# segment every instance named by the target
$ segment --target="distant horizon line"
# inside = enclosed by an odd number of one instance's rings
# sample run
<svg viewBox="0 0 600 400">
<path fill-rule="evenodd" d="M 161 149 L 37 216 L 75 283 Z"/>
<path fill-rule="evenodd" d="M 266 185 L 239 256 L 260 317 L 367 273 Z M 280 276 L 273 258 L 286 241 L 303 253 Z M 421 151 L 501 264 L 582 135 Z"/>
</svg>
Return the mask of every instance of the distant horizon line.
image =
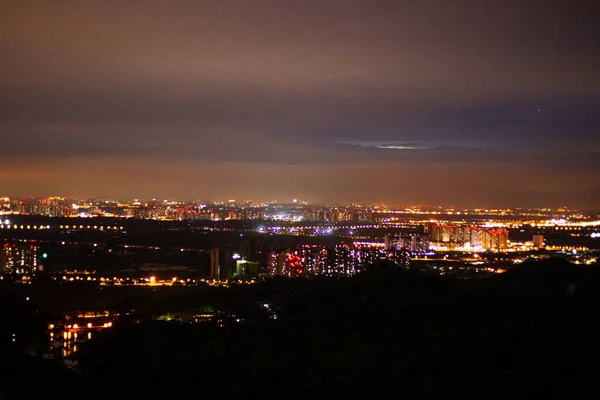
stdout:
<svg viewBox="0 0 600 400">
<path fill-rule="evenodd" d="M 65 200 L 70 199 L 78 201 L 92 200 L 108 202 L 129 203 L 135 202 L 144 203 L 152 202 L 193 204 L 202 205 L 254 205 L 259 204 L 298 205 L 321 206 L 338 206 L 347 207 L 354 206 L 374 208 L 379 207 L 396 209 L 425 208 L 434 208 L 446 210 L 501 210 L 505 211 L 514 209 L 531 210 L 572 211 L 593 211 L 600 210 L 600 206 L 594 207 L 550 206 L 499 206 L 455 205 L 439 205 L 407 203 L 403 204 L 379 201 L 366 202 L 322 201 L 305 200 L 300 198 L 290 198 L 286 200 L 258 200 L 246 199 L 242 200 L 232 199 L 222 200 L 196 199 L 192 200 L 188 199 L 165 198 L 145 198 L 141 197 L 121 198 L 109 197 L 68 195 L 64 196 L 59 195 L 47 196 L 0 196 L 0 201 L 19 201 L 28 200 L 61 199 Z"/>
</svg>

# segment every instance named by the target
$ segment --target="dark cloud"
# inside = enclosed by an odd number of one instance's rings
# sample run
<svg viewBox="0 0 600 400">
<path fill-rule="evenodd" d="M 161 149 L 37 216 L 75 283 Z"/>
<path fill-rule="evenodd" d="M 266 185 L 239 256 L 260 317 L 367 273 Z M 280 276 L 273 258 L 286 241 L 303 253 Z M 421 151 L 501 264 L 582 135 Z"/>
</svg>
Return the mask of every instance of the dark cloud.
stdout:
<svg viewBox="0 0 600 400">
<path fill-rule="evenodd" d="M 148 169 L 159 168 L 165 194 L 171 191 L 167 172 L 182 185 L 176 194 L 189 198 L 210 195 L 264 198 L 289 190 L 289 196 L 330 199 L 335 192 L 345 199 L 440 202 L 431 187 L 446 187 L 447 201 L 458 203 L 522 201 L 597 206 L 600 150 L 600 28 L 595 17 L 600 8 L 591 2 L 525 1 L 262 1 L 25 1 L 0 3 L 0 131 L 2 167 L 17 163 L 23 174 L 3 173 L 0 182 L 5 191 L 26 194 L 35 183 L 36 161 L 55 166 L 56 174 L 45 175 L 44 188 L 76 192 L 97 191 L 92 184 L 77 179 L 64 183 L 64 169 L 111 162 L 107 177 L 116 176 L 134 161 Z M 140 179 L 123 191 L 143 193 L 156 190 L 156 184 Z M 466 190 L 499 168 L 504 170 L 482 191 Z M 219 180 L 202 181 L 190 171 L 212 169 Z M 368 190 L 355 185 L 357 175 L 369 180 Z M 404 185 L 389 185 L 390 176 L 405 181 Z M 228 186 L 240 174 L 248 176 L 243 182 Z M 290 185 L 280 171 L 290 171 Z M 403 190 L 409 186 L 414 192 L 408 197 Z M 539 178 L 533 189 L 530 176 Z"/>
</svg>

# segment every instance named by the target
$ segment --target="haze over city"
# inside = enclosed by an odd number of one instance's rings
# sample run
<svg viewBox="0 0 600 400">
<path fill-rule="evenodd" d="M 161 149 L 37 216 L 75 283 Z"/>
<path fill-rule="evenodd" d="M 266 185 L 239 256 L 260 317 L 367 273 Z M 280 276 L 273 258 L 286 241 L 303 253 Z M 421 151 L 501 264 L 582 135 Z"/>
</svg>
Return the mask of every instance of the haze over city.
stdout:
<svg viewBox="0 0 600 400">
<path fill-rule="evenodd" d="M 425 399 L 600 398 L 596 366 L 600 347 L 600 1 L 568 0 L 0 0 L 0 399 L 77 398 L 102 399 Z"/>
<path fill-rule="evenodd" d="M 0 124 L 0 185 L 3 194 L 14 196 L 85 196 L 127 198 L 227 199 L 280 200 L 296 197 L 319 202 L 382 202 L 397 204 L 557 207 L 563 205 L 587 208 L 599 207 L 600 49 L 597 6 L 593 2 L 481 1 L 226 1 L 62 1 L 4 1 L 0 3 L 0 49 L 2 56 Z"/>
</svg>

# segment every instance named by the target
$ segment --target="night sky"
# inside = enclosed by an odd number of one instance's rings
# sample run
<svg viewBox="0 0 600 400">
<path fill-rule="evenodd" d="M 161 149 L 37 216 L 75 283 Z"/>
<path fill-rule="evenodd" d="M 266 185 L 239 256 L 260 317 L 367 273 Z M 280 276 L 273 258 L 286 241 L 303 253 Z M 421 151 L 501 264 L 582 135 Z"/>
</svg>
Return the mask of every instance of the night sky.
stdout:
<svg viewBox="0 0 600 400">
<path fill-rule="evenodd" d="M 0 195 L 17 196 L 75 195 L 121 198 L 288 200 L 294 198 L 316 201 L 473 206 L 551 206 L 600 207 L 600 4 L 592 1 L 492 1 L 260 0 L 168 1 L 0 0 Z"/>
</svg>

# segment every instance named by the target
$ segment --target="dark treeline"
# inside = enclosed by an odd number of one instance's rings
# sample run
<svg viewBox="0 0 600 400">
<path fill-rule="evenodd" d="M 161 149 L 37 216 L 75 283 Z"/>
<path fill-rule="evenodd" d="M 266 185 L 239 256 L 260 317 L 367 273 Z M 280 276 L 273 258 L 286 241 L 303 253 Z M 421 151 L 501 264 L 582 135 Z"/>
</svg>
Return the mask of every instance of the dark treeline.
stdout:
<svg viewBox="0 0 600 400">
<path fill-rule="evenodd" d="M 258 285 L 237 287 L 213 292 L 187 307 L 196 306 L 200 303 L 233 312 L 247 322 L 223 326 L 147 320 L 139 323 L 120 321 L 82 346 L 77 374 L 48 362 L 44 366 L 14 350 L 12 358 L 3 358 L 3 368 L 30 363 L 32 373 L 47 377 L 40 383 L 29 373 L 4 384 L 4 390 L 20 388 L 34 394 L 35 390 L 51 393 L 56 384 L 90 398 L 261 398 L 268 399 L 341 398 L 414 398 L 483 397 L 488 398 L 597 395 L 596 371 L 600 309 L 600 273 L 597 266 L 577 267 L 560 260 L 551 259 L 538 262 L 527 262 L 500 275 L 485 280 L 459 281 L 381 266 L 350 279 L 272 279 Z M 260 305 L 264 301 L 277 308 L 278 319 L 269 319 Z M 24 321 L 36 321 L 37 314 L 31 310 L 20 317 Z M 4 331 L 12 329 L 5 322 Z"/>
</svg>

